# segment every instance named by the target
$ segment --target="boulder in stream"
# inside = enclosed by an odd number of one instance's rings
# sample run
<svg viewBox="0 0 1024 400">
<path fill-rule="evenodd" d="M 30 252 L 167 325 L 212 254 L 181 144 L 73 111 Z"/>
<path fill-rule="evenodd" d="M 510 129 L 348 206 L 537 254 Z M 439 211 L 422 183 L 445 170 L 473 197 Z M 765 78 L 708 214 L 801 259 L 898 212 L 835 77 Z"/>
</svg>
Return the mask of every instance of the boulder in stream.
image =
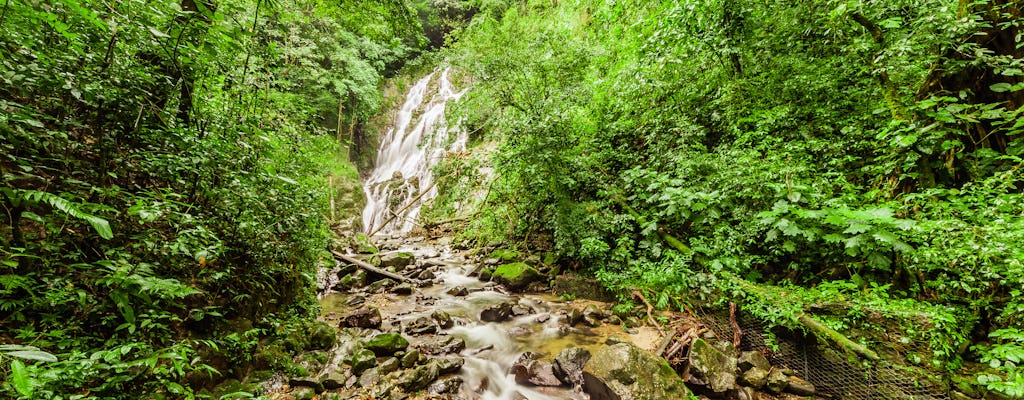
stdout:
<svg viewBox="0 0 1024 400">
<path fill-rule="evenodd" d="M 364 348 L 371 351 L 378 356 L 389 356 L 399 351 L 405 350 L 409 344 L 408 340 L 404 338 L 400 333 L 381 333 L 363 343 Z"/>
<path fill-rule="evenodd" d="M 416 335 L 432 334 L 437 332 L 437 327 L 434 322 L 434 320 L 425 316 L 421 316 L 405 324 L 405 332 L 409 334 Z"/>
<path fill-rule="evenodd" d="M 539 271 L 525 263 L 521 262 L 499 265 L 493 272 L 491 276 L 491 280 L 504 285 L 510 289 L 518 291 L 527 287 L 530 283 L 542 281 L 544 277 Z"/>
<path fill-rule="evenodd" d="M 465 340 L 459 337 L 447 335 L 443 335 L 435 338 L 420 345 L 422 351 L 429 354 L 447 354 L 460 352 L 466 348 L 466 344 Z"/>
<path fill-rule="evenodd" d="M 415 264 L 416 259 L 414 254 L 410 252 L 395 252 L 382 255 L 381 258 L 381 268 L 395 268 L 395 272 L 400 272 L 409 266 Z"/>
<path fill-rule="evenodd" d="M 343 327 L 362 328 L 371 328 L 376 329 L 380 328 L 382 321 L 381 313 L 376 308 L 368 307 L 360 307 L 344 315 L 341 319 L 339 326 Z"/>
<path fill-rule="evenodd" d="M 556 356 L 554 362 L 554 373 L 556 377 L 564 383 L 576 386 L 582 386 L 583 382 L 583 371 L 584 367 L 591 357 L 591 353 L 586 349 L 575 347 L 571 347 L 562 350 Z"/>
<path fill-rule="evenodd" d="M 596 351 L 583 369 L 584 391 L 590 395 L 590 400 L 618 400 L 623 399 L 642 400 L 689 399 L 690 393 L 682 380 L 665 360 L 641 349 L 630 343 L 620 343 L 614 345 L 603 347 Z"/>
<path fill-rule="evenodd" d="M 485 307 L 481 312 L 480 319 L 485 322 L 502 322 L 508 320 L 512 315 L 513 302 L 503 302 L 501 303 Z"/>
<path fill-rule="evenodd" d="M 538 386 L 559 386 L 563 383 L 555 375 L 554 368 L 551 363 L 533 359 L 531 353 L 524 353 L 511 367 L 509 373 L 513 375 L 516 382 L 520 384 Z"/>
<path fill-rule="evenodd" d="M 455 286 L 447 291 L 447 294 L 458 297 L 460 297 L 468 295 L 469 291 L 468 290 L 465 286 Z"/>
</svg>

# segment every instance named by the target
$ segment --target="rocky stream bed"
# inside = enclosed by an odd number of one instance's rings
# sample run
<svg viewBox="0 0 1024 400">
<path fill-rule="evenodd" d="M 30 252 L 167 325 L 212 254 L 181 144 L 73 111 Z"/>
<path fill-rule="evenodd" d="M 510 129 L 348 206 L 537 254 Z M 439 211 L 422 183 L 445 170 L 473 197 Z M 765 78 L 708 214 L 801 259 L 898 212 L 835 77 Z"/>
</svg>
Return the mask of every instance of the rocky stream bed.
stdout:
<svg viewBox="0 0 1024 400">
<path fill-rule="evenodd" d="M 574 293 L 551 294 L 547 266 L 535 258 L 517 261 L 511 257 L 477 256 L 468 251 L 452 249 L 447 239 L 393 238 L 380 243 L 380 253 L 366 246 L 348 249 L 356 259 L 380 269 L 379 274 L 346 261 L 320 275 L 322 321 L 338 328 L 334 346 L 319 354 L 320 362 L 307 362 L 303 376 L 284 377 L 270 392 L 273 399 L 391 399 L 570 400 L 719 398 L 762 399 L 812 396 L 815 388 L 786 369 L 770 365 L 765 357 L 755 352 L 738 353 L 731 342 L 715 338 L 695 320 L 684 315 L 659 315 L 662 321 L 676 322 L 654 327 L 648 310 L 615 308 L 609 303 L 576 296 L 594 292 L 592 281 L 555 287 Z"/>
</svg>

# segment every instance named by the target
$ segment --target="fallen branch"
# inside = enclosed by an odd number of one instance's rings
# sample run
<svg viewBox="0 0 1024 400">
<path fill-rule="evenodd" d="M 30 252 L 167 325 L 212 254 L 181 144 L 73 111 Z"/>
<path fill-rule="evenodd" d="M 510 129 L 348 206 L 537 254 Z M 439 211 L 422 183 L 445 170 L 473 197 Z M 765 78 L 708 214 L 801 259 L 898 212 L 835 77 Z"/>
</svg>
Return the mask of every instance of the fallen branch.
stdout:
<svg viewBox="0 0 1024 400">
<path fill-rule="evenodd" d="M 872 361 L 878 361 L 882 359 L 873 351 L 855 342 L 838 332 L 826 326 L 822 323 L 802 312 L 797 318 L 799 322 L 808 328 L 817 335 L 826 337 L 834 342 L 845 350 L 851 351 L 859 355 Z"/>
<path fill-rule="evenodd" d="M 652 311 L 654 308 L 645 297 L 639 290 L 635 290 L 632 294 L 633 297 L 638 298 L 645 304 L 646 308 L 646 314 L 648 318 L 648 322 L 654 327 L 661 333 L 664 334 L 664 332 L 661 328 L 659 324 L 655 321 L 652 315 Z"/>
<path fill-rule="evenodd" d="M 384 270 L 373 266 L 363 261 L 336 251 L 332 251 L 333 256 L 338 260 L 345 261 L 353 264 L 370 272 L 394 279 L 401 282 L 410 283 L 414 281 L 407 277 Z"/>
<path fill-rule="evenodd" d="M 729 302 L 730 319 L 730 323 L 732 327 L 733 331 L 733 340 L 734 348 L 738 350 L 740 348 L 742 336 L 742 331 L 737 321 L 736 314 L 737 308 L 734 302 Z"/>
</svg>

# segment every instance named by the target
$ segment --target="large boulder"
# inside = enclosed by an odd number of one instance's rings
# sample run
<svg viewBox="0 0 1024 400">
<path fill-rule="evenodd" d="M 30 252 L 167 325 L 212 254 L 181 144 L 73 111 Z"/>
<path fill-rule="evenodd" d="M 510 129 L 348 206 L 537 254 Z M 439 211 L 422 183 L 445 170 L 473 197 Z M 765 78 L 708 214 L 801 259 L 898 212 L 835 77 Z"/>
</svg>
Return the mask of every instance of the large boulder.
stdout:
<svg viewBox="0 0 1024 400">
<path fill-rule="evenodd" d="M 724 393 L 731 389 L 735 386 L 736 379 L 737 359 L 731 354 L 727 354 L 702 339 L 698 338 L 692 341 L 689 359 L 692 376 L 702 382 L 715 393 Z"/>
<path fill-rule="evenodd" d="M 395 268 L 396 271 L 400 271 L 411 265 L 415 264 L 415 254 L 408 252 L 398 252 L 394 253 L 389 253 L 381 256 L 381 268 Z"/>
<path fill-rule="evenodd" d="M 572 347 L 561 350 L 556 356 L 554 362 L 554 373 L 556 377 L 564 383 L 581 386 L 583 383 L 583 370 L 591 355 L 589 351 L 583 348 Z"/>
<path fill-rule="evenodd" d="M 481 312 L 480 317 L 481 321 L 488 322 L 502 322 L 511 318 L 512 314 L 513 303 L 509 302 L 504 302 L 485 307 Z"/>
<path fill-rule="evenodd" d="M 530 283 L 542 281 L 544 277 L 539 271 L 525 263 L 521 262 L 500 265 L 491 273 L 491 280 L 504 285 L 513 290 L 521 290 L 527 287 Z"/>
<path fill-rule="evenodd" d="M 408 340 L 398 333 L 382 333 L 364 342 L 363 347 L 366 349 L 371 351 L 378 356 L 389 356 L 395 354 L 396 352 L 405 350 L 409 345 Z"/>
<path fill-rule="evenodd" d="M 583 369 L 584 391 L 589 394 L 591 400 L 656 400 L 689 398 L 691 394 L 681 379 L 665 360 L 641 349 L 630 343 L 621 343 L 604 347 L 596 351 Z"/>
<path fill-rule="evenodd" d="M 360 307 L 343 316 L 338 325 L 342 327 L 363 328 L 371 328 L 375 329 L 380 328 L 382 321 L 381 313 L 376 308 L 368 307 Z"/>
<path fill-rule="evenodd" d="M 525 353 L 510 367 L 510 374 L 514 375 L 515 381 L 520 384 L 526 384 L 536 386 L 559 386 L 563 383 L 555 375 L 554 369 L 551 363 L 533 359 L 532 353 Z"/>
</svg>

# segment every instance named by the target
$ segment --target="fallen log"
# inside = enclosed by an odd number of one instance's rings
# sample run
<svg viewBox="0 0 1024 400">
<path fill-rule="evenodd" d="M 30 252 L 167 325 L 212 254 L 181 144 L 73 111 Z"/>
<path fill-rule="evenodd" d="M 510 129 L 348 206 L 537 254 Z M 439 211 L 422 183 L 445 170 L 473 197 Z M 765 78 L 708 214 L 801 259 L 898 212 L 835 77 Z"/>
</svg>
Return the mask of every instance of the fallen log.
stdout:
<svg viewBox="0 0 1024 400">
<path fill-rule="evenodd" d="M 332 251 L 332 254 L 336 260 L 348 262 L 357 266 L 367 271 L 387 277 L 401 282 L 410 283 L 414 282 L 413 280 L 407 277 L 394 273 L 375 267 L 370 264 L 363 261 L 336 251 Z"/>
</svg>

